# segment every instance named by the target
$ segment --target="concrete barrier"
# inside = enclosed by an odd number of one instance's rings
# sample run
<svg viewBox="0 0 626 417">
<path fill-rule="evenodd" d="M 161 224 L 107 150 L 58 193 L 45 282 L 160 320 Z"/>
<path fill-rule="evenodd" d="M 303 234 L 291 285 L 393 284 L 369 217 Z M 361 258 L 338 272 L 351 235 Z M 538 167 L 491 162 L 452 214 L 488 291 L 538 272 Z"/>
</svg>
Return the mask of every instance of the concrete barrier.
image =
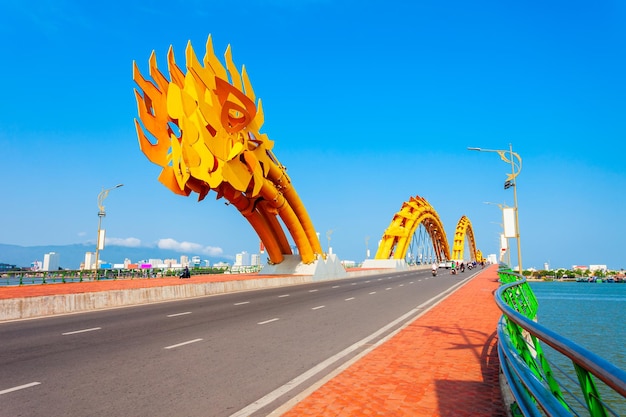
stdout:
<svg viewBox="0 0 626 417">
<path fill-rule="evenodd" d="M 218 282 L 192 283 L 181 285 L 171 285 L 121 290 L 115 290 L 74 294 L 64 294 L 8 299 L 0 299 L 0 322 L 6 321 L 97 310 L 103 309 L 169 301 L 243 291 L 280 287 L 316 282 L 376 274 L 390 271 L 374 270 L 362 270 L 360 271 L 348 272 L 346 276 L 338 278 L 331 276 L 323 278 L 307 275 L 287 275 L 283 277 L 260 277 L 243 280 L 227 280 Z"/>
</svg>

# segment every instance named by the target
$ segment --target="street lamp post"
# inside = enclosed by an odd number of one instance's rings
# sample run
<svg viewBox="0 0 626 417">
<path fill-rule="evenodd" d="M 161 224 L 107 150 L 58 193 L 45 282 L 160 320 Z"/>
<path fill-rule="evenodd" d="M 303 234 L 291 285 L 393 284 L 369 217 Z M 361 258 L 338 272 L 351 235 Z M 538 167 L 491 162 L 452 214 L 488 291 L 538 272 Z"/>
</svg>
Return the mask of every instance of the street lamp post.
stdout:
<svg viewBox="0 0 626 417">
<path fill-rule="evenodd" d="M 520 156 L 512 150 L 512 145 L 509 143 L 509 150 L 499 150 L 485 149 L 474 147 L 467 147 L 468 150 L 497 153 L 503 161 L 511 164 L 511 173 L 507 175 L 507 178 L 504 184 L 504 188 L 507 189 L 513 186 L 514 198 L 515 224 L 515 235 L 517 243 L 518 261 L 518 271 L 521 275 L 523 271 L 522 264 L 521 248 L 519 226 L 519 218 L 517 196 L 516 178 L 521 171 L 522 165 L 522 160 Z"/>
<path fill-rule="evenodd" d="M 99 210 L 98 213 L 99 220 L 98 225 L 98 231 L 96 244 L 95 259 L 95 274 L 96 280 L 98 277 L 99 250 L 104 249 L 104 231 L 101 227 L 102 222 L 102 218 L 106 216 L 104 205 L 104 201 L 107 196 L 111 190 L 122 187 L 124 184 L 119 184 L 115 186 L 107 189 L 103 189 L 98 195 L 98 206 Z"/>
</svg>

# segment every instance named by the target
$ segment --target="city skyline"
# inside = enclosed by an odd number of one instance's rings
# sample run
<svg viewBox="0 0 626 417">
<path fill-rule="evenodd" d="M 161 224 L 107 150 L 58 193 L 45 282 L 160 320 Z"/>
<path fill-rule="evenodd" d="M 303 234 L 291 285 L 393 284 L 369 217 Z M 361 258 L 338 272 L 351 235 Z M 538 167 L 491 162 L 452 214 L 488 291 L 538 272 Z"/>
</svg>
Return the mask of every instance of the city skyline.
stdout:
<svg viewBox="0 0 626 417">
<path fill-rule="evenodd" d="M 539 4 L 501 4 L 488 1 L 364 2 L 250 2 L 235 13 L 228 3 L 111 2 L 107 8 L 70 1 L 53 4 L 37 0 L 26 3 L 10 0 L 0 5 L 0 34 L 7 40 L 4 55 L 7 62 L 0 70 L 7 82 L 0 103 L 0 144 L 5 151 L 2 173 L 15 186 L 0 218 L 0 243 L 24 246 L 95 244 L 98 225 L 97 195 L 104 189 L 124 184 L 107 195 L 102 226 L 106 231 L 106 247 L 156 248 L 232 259 L 240 251 L 254 252 L 260 241 L 242 215 L 211 192 L 204 201 L 174 195 L 158 182 L 160 168 L 148 161 L 139 149 L 133 120 L 137 118 L 132 71 L 133 60 L 145 74 L 152 50 L 163 72 L 170 44 L 180 66 L 184 64 L 188 40 L 201 57 L 209 34 L 220 59 L 230 44 L 236 67 L 245 66 L 256 94 L 263 102 L 265 121 L 261 131 L 274 141 L 274 153 L 284 165 L 311 218 L 326 252 L 330 244 L 339 259 L 360 262 L 374 249 L 397 211 L 413 196 L 422 196 L 438 211 L 450 243 L 458 220 L 465 215 L 471 222 L 478 249 L 486 255 L 499 252 L 502 213 L 494 204 L 513 206 L 513 190 L 502 187 L 511 168 L 495 154 L 468 151 L 467 147 L 515 151 L 524 162 L 516 183 L 524 269 L 581 264 L 607 264 L 611 270 L 625 267 L 618 242 L 626 232 L 621 216 L 626 198 L 620 191 L 626 183 L 622 157 L 626 148 L 626 79 L 626 10 L 618 4 L 593 4 L 556 1 Z M 517 263 L 514 240 L 510 241 L 513 266 Z M 175 10 L 180 20 L 170 20 Z"/>
</svg>

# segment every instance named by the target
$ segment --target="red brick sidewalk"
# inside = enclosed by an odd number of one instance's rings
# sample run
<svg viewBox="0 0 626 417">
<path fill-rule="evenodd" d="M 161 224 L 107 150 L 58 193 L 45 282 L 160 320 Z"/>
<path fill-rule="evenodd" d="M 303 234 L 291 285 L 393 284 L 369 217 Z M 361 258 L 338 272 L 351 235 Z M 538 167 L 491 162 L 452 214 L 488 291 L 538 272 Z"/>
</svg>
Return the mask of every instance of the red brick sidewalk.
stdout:
<svg viewBox="0 0 626 417">
<path fill-rule="evenodd" d="M 323 416 L 370 416 L 497 417 L 506 417 L 506 413 L 499 385 L 499 365 L 497 353 L 496 326 L 501 314 L 494 301 L 493 294 L 498 287 L 497 265 L 486 269 L 442 302 L 413 322 L 396 335 L 326 383 L 283 415 L 284 417 Z"/>
</svg>

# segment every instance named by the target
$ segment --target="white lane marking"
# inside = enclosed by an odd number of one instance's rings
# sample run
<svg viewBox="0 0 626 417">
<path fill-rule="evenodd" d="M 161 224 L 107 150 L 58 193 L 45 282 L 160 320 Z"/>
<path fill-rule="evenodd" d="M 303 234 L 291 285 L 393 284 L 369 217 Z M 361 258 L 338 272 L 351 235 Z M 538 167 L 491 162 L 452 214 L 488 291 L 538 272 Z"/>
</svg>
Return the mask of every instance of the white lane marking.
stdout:
<svg viewBox="0 0 626 417">
<path fill-rule="evenodd" d="M 277 296 L 280 298 L 287 297 L 290 295 L 288 294 L 285 294 Z"/>
<path fill-rule="evenodd" d="M 250 302 L 248 301 L 244 301 L 246 302 L 239 302 L 234 304 L 235 306 L 249 304 Z"/>
<path fill-rule="evenodd" d="M 351 283 L 351 285 L 356 285 L 356 283 Z"/>
<path fill-rule="evenodd" d="M 201 338 L 197 338 L 199 339 L 196 339 L 184 342 L 169 346 L 168 346 L 163 349 L 171 349 L 175 348 L 189 344 L 198 342 L 204 340 Z"/>
<path fill-rule="evenodd" d="M 399 287 L 403 287 L 404 285 L 405 284 L 400 284 Z"/>
<path fill-rule="evenodd" d="M 278 319 L 280 318 L 272 318 L 274 319 L 265 320 L 267 321 L 258 322 L 257 324 L 261 325 L 269 323 L 276 321 L 280 320 Z"/>
<path fill-rule="evenodd" d="M 310 293 L 319 291 L 317 289 L 313 289 L 308 291 Z"/>
<path fill-rule="evenodd" d="M 166 316 L 169 318 L 170 317 L 174 317 L 186 315 L 191 314 L 191 312 L 183 312 L 181 313 L 170 314 Z"/>
<path fill-rule="evenodd" d="M 353 364 L 358 360 L 393 337 L 419 317 L 434 307 L 446 298 L 459 287 L 466 283 L 467 279 L 462 281 L 440 294 L 433 297 L 375 332 L 315 366 L 292 380 L 233 414 L 229 417 L 246 417 L 261 409 L 297 387 L 315 375 L 356 350 L 366 346 L 363 351 L 300 394 L 296 396 L 270 414 L 281 415 L 323 384 Z M 398 328 L 371 345 L 370 342 L 387 331 L 408 318 L 412 318 Z M 421 310 L 436 300 L 434 304 L 422 311 Z"/>
<path fill-rule="evenodd" d="M 310 309 L 312 310 L 316 310 L 321 309 L 325 307 L 324 305 L 320 305 L 322 306 L 317 306 Z"/>
<path fill-rule="evenodd" d="M 353 300 L 356 298 L 354 297 L 349 297 L 351 298 L 346 298 L 345 301 L 348 301 Z"/>
<path fill-rule="evenodd" d="M 365 283 L 369 283 L 372 281 L 368 280 L 366 281 L 365 282 Z"/>
<path fill-rule="evenodd" d="M 382 281 L 382 278 L 378 278 L 380 279 L 377 279 L 377 281 Z"/>
<path fill-rule="evenodd" d="M 390 287 L 388 287 L 384 290 L 390 290 L 393 288 Z"/>
<path fill-rule="evenodd" d="M 93 328 L 85 329 L 74 331 L 62 333 L 62 335 L 70 335 L 87 332 L 99 330 L 101 330 L 101 327 L 97 327 Z"/>
<path fill-rule="evenodd" d="M 33 382 L 31 383 L 30 383 L 18 386 L 3 390 L 0 391 L 0 395 L 6 394 L 12 392 L 28 388 L 41 384 L 41 382 Z"/>
<path fill-rule="evenodd" d="M 370 292 L 369 295 L 377 294 L 376 293 L 376 291 L 372 291 L 374 292 Z"/>
<path fill-rule="evenodd" d="M 414 282 L 415 281 L 410 281 L 409 284 L 413 284 Z"/>
<path fill-rule="evenodd" d="M 332 286 L 333 289 L 341 287 L 338 285 L 334 285 L 336 286 Z"/>
</svg>

